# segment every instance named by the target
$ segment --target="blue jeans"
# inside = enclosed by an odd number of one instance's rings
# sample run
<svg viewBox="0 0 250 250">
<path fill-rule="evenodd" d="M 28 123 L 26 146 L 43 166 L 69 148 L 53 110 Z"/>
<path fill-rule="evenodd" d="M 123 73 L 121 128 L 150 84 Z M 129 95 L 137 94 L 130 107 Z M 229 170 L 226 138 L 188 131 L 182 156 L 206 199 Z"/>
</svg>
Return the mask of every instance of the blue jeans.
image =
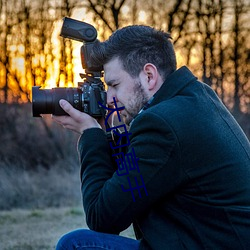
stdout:
<svg viewBox="0 0 250 250">
<path fill-rule="evenodd" d="M 100 249 L 105 250 L 103 249 L 116 250 L 138 250 L 140 241 L 134 239 L 128 238 L 122 236 L 110 234 L 96 232 L 91 230 L 85 229 L 80 229 L 71 232 L 63 236 L 59 241 L 56 247 L 56 250 L 71 250 L 75 249 L 80 250 L 82 249 L 87 250 Z"/>
</svg>

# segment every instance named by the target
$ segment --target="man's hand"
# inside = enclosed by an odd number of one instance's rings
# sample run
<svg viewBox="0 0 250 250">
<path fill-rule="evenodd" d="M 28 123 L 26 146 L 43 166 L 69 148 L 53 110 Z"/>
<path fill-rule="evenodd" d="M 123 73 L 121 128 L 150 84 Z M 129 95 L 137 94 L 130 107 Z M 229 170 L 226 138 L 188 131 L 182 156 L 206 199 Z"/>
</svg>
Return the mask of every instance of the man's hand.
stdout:
<svg viewBox="0 0 250 250">
<path fill-rule="evenodd" d="M 83 133 L 83 131 L 89 128 L 102 128 L 100 124 L 98 123 L 96 119 L 85 113 L 81 112 L 73 107 L 70 103 L 65 100 L 60 100 L 59 103 L 62 108 L 65 112 L 69 114 L 69 116 L 52 116 L 53 120 L 60 124 L 61 125 L 65 128 L 69 129 L 81 134 Z"/>
</svg>

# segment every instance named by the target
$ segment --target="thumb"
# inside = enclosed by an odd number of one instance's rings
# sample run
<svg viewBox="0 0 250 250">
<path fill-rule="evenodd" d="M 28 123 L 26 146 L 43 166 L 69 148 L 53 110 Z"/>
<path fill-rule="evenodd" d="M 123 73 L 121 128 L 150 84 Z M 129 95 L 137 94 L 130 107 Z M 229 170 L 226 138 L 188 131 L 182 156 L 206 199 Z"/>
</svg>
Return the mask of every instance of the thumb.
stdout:
<svg viewBox="0 0 250 250">
<path fill-rule="evenodd" d="M 63 110 L 70 116 L 74 119 L 76 120 L 80 119 L 80 117 L 84 115 L 83 113 L 76 109 L 67 101 L 63 99 L 62 98 L 59 102 L 60 105 Z"/>
<path fill-rule="evenodd" d="M 72 105 L 70 103 L 63 99 L 62 98 L 59 102 L 59 103 L 61 107 L 65 112 L 69 113 L 72 108 Z"/>
</svg>

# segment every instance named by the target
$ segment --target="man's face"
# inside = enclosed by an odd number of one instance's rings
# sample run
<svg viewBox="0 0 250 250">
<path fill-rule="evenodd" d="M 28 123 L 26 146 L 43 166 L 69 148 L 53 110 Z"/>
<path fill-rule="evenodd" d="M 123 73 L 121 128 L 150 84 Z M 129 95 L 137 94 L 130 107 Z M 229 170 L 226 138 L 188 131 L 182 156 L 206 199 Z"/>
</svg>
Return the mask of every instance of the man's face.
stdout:
<svg viewBox="0 0 250 250">
<path fill-rule="evenodd" d="M 138 113 L 140 110 L 149 99 L 149 97 L 144 87 L 143 78 L 139 76 L 138 78 L 132 78 L 123 68 L 122 64 L 118 58 L 115 58 L 110 61 L 104 65 L 104 70 L 105 74 L 104 78 L 106 83 L 108 86 L 107 97 L 107 101 L 110 106 L 114 104 L 113 96 L 115 99 L 118 107 L 126 107 L 120 113 L 123 118 L 124 123 L 128 125 Z"/>
</svg>

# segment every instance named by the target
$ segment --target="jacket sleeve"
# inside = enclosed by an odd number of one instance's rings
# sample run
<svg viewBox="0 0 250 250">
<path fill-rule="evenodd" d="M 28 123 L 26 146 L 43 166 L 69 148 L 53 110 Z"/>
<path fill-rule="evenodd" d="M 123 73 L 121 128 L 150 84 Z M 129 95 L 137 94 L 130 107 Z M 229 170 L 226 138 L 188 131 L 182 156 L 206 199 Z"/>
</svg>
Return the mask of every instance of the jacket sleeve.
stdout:
<svg viewBox="0 0 250 250">
<path fill-rule="evenodd" d="M 125 229 L 137 218 L 146 214 L 148 210 L 152 208 L 156 202 L 170 193 L 184 181 L 185 177 L 178 165 L 180 161 L 179 148 L 177 138 L 172 130 L 165 121 L 159 115 L 149 112 L 145 112 L 138 116 L 135 120 L 130 130 L 131 134 L 127 153 L 124 156 L 124 161 L 120 162 L 119 169 L 127 169 L 128 173 L 115 171 L 112 162 L 112 157 L 111 148 L 105 136 L 105 132 L 100 129 L 95 128 L 86 130 L 79 141 L 78 147 L 81 163 L 81 174 L 83 205 L 85 210 L 87 223 L 90 229 L 103 232 L 118 234 Z"/>
</svg>

